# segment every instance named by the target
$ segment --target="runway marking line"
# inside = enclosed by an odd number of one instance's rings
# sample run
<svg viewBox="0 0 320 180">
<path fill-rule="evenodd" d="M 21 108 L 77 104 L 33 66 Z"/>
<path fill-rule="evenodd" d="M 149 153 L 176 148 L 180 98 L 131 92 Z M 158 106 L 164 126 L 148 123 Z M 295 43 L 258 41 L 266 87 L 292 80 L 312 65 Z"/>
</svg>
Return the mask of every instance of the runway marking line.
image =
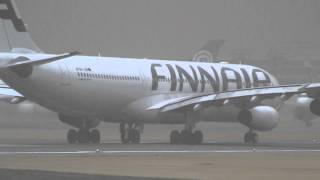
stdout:
<svg viewBox="0 0 320 180">
<path fill-rule="evenodd" d="M 273 153 L 280 152 L 278 153 L 294 152 L 298 153 L 309 152 L 320 152 L 320 149 L 277 149 L 279 150 L 274 149 L 270 150 L 258 149 L 254 149 L 250 150 L 208 150 L 200 151 L 202 150 L 196 151 L 185 150 L 179 151 L 128 151 L 55 151 L 57 152 L 49 151 L 26 151 L 6 152 L 0 152 L 0 155 L 17 155 L 22 154 L 20 155 L 27 154 L 169 154 L 184 153 L 188 153 L 192 154 L 197 153 L 255 153 L 253 152 L 260 153 Z"/>
</svg>

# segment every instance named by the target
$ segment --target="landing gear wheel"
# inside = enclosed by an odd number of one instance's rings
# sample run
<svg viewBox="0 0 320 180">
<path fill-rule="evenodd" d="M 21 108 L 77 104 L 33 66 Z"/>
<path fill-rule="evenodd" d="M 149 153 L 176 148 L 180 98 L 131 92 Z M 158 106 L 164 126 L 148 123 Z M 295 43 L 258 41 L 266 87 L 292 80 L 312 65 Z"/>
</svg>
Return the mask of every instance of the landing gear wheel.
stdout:
<svg viewBox="0 0 320 180">
<path fill-rule="evenodd" d="M 129 132 L 129 138 L 132 143 L 136 144 L 140 143 L 140 132 L 136 129 L 131 129 Z"/>
<path fill-rule="evenodd" d="M 179 131 L 175 130 L 171 132 L 170 135 L 170 143 L 173 144 L 179 144 L 180 143 L 180 139 L 181 139 Z"/>
<path fill-rule="evenodd" d="M 248 131 L 247 133 L 245 133 L 244 137 L 244 141 L 245 143 L 249 143 L 250 141 L 250 136 L 249 138 L 250 135 Z"/>
<path fill-rule="evenodd" d="M 125 123 L 120 123 L 120 127 L 121 141 L 124 145 L 125 144 L 129 143 L 129 139 L 127 133 L 127 128 Z"/>
<path fill-rule="evenodd" d="M 90 134 L 90 141 L 95 144 L 101 143 L 100 142 L 100 134 L 99 130 L 95 129 L 91 131 Z"/>
<path fill-rule="evenodd" d="M 173 144 L 201 144 L 203 141 L 203 135 L 202 131 L 197 131 L 193 132 L 188 130 L 183 129 L 180 133 L 177 131 L 176 130 L 171 132 L 170 137 L 170 143 Z"/>
<path fill-rule="evenodd" d="M 194 145 L 195 144 L 201 144 L 203 141 L 203 133 L 200 131 L 195 131 L 193 134 Z"/>
<path fill-rule="evenodd" d="M 129 139 L 125 137 L 125 134 L 121 134 L 121 141 L 124 145 L 125 144 L 129 143 Z"/>
<path fill-rule="evenodd" d="M 122 122 L 120 125 L 121 142 L 125 144 L 128 143 L 132 143 L 136 144 L 140 143 L 141 137 L 141 133 L 142 131 L 141 126 L 143 129 L 143 126 L 133 123 L 128 123 Z"/>
<path fill-rule="evenodd" d="M 253 144 L 257 144 L 258 142 L 258 134 L 256 133 L 252 133 L 252 142 Z"/>
<path fill-rule="evenodd" d="M 72 129 L 70 129 L 67 134 L 67 139 L 69 144 L 75 144 L 76 143 L 78 138 L 78 134 L 76 130 Z"/>
<path fill-rule="evenodd" d="M 254 132 L 247 132 L 244 137 L 244 139 L 245 143 L 252 144 L 256 144 L 258 141 L 258 134 Z"/>
</svg>

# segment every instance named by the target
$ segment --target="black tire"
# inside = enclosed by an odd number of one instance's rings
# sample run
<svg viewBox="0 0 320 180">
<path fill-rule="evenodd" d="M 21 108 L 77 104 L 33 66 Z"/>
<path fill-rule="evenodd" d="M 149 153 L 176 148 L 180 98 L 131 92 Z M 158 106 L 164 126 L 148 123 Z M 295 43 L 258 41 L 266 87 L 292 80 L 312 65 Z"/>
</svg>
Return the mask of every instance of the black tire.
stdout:
<svg viewBox="0 0 320 180">
<path fill-rule="evenodd" d="M 194 145 L 195 144 L 202 144 L 203 140 L 203 135 L 202 131 L 195 131 L 193 134 Z"/>
<path fill-rule="evenodd" d="M 247 132 L 244 137 L 244 139 L 245 143 L 250 144 L 254 144 L 258 143 L 258 138 L 259 138 L 257 133 L 253 132 Z"/>
<path fill-rule="evenodd" d="M 170 135 L 170 143 L 173 144 L 179 144 L 180 142 L 180 137 L 181 139 L 179 131 L 175 130 L 171 132 Z"/>
<path fill-rule="evenodd" d="M 90 141 L 95 144 L 96 144 L 100 143 L 100 136 L 101 138 L 99 130 L 95 129 L 91 131 L 90 134 Z"/>
<path fill-rule="evenodd" d="M 140 143 L 140 132 L 139 131 L 135 129 L 131 129 L 129 133 L 129 137 L 130 141 L 134 144 L 136 144 Z"/>
<path fill-rule="evenodd" d="M 259 139 L 258 134 L 256 133 L 252 133 L 251 138 L 252 145 L 253 144 L 257 144 Z"/>
<path fill-rule="evenodd" d="M 125 127 L 125 123 L 120 123 L 119 129 L 121 134 L 125 134 L 126 128 Z"/>
<path fill-rule="evenodd" d="M 129 139 L 125 137 L 125 134 L 123 133 L 121 133 L 121 141 L 124 145 L 125 144 L 129 143 Z"/>
<path fill-rule="evenodd" d="M 77 142 L 78 138 L 78 134 L 76 130 L 72 129 L 70 129 L 67 134 L 67 140 L 69 144 L 75 144 Z"/>
<path fill-rule="evenodd" d="M 244 139 L 245 144 L 246 143 L 250 143 L 250 134 L 248 131 L 246 134 L 245 132 Z"/>
</svg>

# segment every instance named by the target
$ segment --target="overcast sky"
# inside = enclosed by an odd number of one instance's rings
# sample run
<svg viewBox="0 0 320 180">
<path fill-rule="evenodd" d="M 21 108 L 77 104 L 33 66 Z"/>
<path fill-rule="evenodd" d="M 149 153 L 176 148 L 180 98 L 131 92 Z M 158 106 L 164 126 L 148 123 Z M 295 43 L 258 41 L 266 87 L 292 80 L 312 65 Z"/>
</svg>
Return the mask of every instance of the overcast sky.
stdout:
<svg viewBox="0 0 320 180">
<path fill-rule="evenodd" d="M 244 52 L 253 59 L 265 59 L 270 51 L 279 50 L 289 52 L 293 56 L 320 56 L 318 50 L 320 46 L 320 5 L 319 0 L 185 0 L 56 0 L 16 0 L 21 13 L 31 32 L 32 36 L 42 49 L 49 52 L 62 52 L 70 50 L 78 50 L 86 54 L 96 55 L 100 52 L 106 56 L 171 59 L 190 59 L 195 51 L 201 47 L 205 42 L 211 39 L 224 39 L 228 41 L 219 56 L 225 58 L 232 58 Z"/>
</svg>

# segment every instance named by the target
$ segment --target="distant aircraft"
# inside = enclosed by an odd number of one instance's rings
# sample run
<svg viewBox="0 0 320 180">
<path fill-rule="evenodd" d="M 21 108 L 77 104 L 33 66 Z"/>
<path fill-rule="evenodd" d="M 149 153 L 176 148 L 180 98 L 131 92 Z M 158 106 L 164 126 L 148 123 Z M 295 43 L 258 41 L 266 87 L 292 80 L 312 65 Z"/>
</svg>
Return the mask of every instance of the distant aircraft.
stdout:
<svg viewBox="0 0 320 180">
<path fill-rule="evenodd" d="M 0 0 L 0 15 L 1 21 L 0 36 L 3 40 L 0 44 L 3 51 L 0 55 L 0 77 L 8 86 L 4 85 L 0 87 L 0 94 L 14 99 L 18 102 L 29 100 L 57 113 L 61 121 L 79 130 L 70 129 L 67 134 L 68 143 L 100 143 L 100 133 L 96 128 L 100 122 L 111 122 L 120 124 L 121 139 L 123 143 L 139 143 L 143 124 L 181 124 L 185 126 L 181 131 L 175 130 L 170 133 L 170 143 L 175 144 L 200 144 L 203 140 L 203 132 L 194 130 L 197 122 L 201 121 L 241 123 L 250 129 L 244 136 L 245 143 L 257 143 L 258 139 L 257 131 L 269 131 L 277 126 L 279 119 L 278 110 L 284 102 L 294 95 L 304 93 L 309 97 L 314 99 L 310 105 L 311 111 L 315 114 L 320 115 L 319 100 L 320 84 L 316 83 L 308 84 L 280 86 L 276 78 L 265 70 L 254 66 L 234 64 L 181 61 L 155 60 L 84 56 L 80 56 L 78 52 L 74 52 L 57 55 L 42 53 L 31 39 L 22 20 L 16 15 L 13 0 Z"/>
<path fill-rule="evenodd" d="M 223 45 L 224 45 L 225 41 L 226 40 L 220 39 L 216 39 L 218 40 L 212 40 L 208 41 L 197 53 L 196 52 L 193 58 L 193 61 L 198 62 L 202 62 L 213 63 L 217 62 L 218 58 L 218 54 Z"/>
</svg>

